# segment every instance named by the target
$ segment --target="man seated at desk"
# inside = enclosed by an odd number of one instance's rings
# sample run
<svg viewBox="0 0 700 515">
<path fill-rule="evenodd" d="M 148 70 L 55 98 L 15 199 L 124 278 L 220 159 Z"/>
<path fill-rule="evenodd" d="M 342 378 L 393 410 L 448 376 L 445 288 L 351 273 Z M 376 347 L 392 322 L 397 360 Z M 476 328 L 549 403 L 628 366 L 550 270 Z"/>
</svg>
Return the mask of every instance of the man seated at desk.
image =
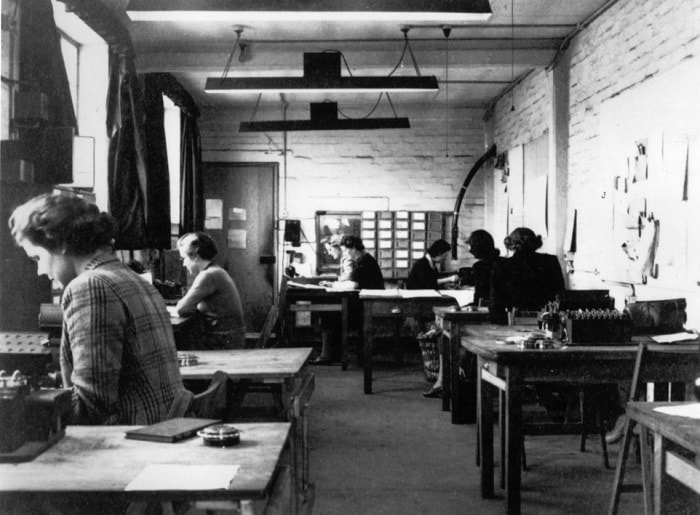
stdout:
<svg viewBox="0 0 700 515">
<path fill-rule="evenodd" d="M 72 410 L 70 423 L 88 425 L 146 425 L 158 422 L 184 411 L 192 396 L 183 386 L 169 317 L 162 298 L 153 286 L 136 275 L 113 254 L 112 247 L 116 226 L 114 218 L 81 198 L 58 195 L 41 195 L 16 208 L 9 221 L 12 237 L 37 264 L 37 273 L 57 281 L 64 289 L 62 297 L 63 321 L 60 361 L 64 387 L 72 389 Z"/>
<path fill-rule="evenodd" d="M 350 259 L 354 262 L 355 266 L 349 278 L 328 283 L 320 283 L 334 289 L 344 290 L 359 289 L 384 289 L 384 279 L 380 268 L 374 257 L 366 251 L 361 238 L 353 235 L 343 235 L 340 241 L 340 245 L 343 259 Z M 333 363 L 338 332 L 338 321 L 334 321 L 333 330 L 324 332 L 321 355 L 311 364 L 324 365 Z M 350 319 L 358 319 L 357 314 Z"/>
</svg>

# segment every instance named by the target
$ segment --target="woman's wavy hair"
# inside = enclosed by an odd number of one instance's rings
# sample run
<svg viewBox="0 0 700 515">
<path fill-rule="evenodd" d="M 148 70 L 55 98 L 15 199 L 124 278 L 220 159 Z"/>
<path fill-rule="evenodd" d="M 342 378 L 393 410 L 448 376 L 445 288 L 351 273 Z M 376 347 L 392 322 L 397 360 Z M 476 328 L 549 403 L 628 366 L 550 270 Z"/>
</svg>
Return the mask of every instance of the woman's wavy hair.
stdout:
<svg viewBox="0 0 700 515">
<path fill-rule="evenodd" d="M 480 229 L 472 232 L 467 242 L 470 246 L 470 253 L 477 259 L 487 259 L 500 254 L 500 250 L 495 248 L 494 240 L 490 233 L 485 230 Z"/>
<path fill-rule="evenodd" d="M 451 250 L 451 246 L 448 242 L 443 239 L 438 239 L 430 245 L 427 251 L 429 255 L 433 258 L 435 258 Z"/>
<path fill-rule="evenodd" d="M 360 237 L 352 235 L 343 235 L 341 239 L 340 244 L 342 246 L 350 249 L 354 249 L 358 251 L 364 251 L 365 247 Z"/>
<path fill-rule="evenodd" d="M 193 257 L 198 256 L 202 259 L 207 260 L 212 260 L 218 253 L 218 249 L 212 238 L 207 234 L 203 232 L 193 232 L 191 233 L 187 233 L 179 238 L 178 243 L 178 248 L 182 248 L 188 256 Z"/>
<path fill-rule="evenodd" d="M 17 243 L 26 240 L 51 252 L 64 251 L 69 254 L 79 256 L 86 256 L 107 245 L 113 245 L 116 226 L 115 220 L 109 213 L 101 212 L 97 206 L 81 198 L 54 194 L 42 194 L 31 199 L 14 210 L 9 220 L 11 234 Z"/>
<path fill-rule="evenodd" d="M 530 228 L 521 227 L 514 230 L 504 239 L 504 243 L 507 249 L 517 253 L 523 252 L 528 253 L 534 252 L 543 245 L 542 239 L 540 235 L 536 235 Z"/>
</svg>

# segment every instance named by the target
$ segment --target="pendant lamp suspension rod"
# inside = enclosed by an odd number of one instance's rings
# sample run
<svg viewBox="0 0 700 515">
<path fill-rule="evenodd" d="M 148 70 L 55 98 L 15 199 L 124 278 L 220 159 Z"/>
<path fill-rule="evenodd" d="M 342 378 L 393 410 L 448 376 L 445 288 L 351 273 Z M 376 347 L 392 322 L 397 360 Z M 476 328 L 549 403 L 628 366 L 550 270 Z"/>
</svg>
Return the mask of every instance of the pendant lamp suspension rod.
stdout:
<svg viewBox="0 0 700 515">
<path fill-rule="evenodd" d="M 515 111 L 514 102 L 514 90 L 513 86 L 514 82 L 514 0 L 511 0 L 511 111 Z"/>
<path fill-rule="evenodd" d="M 445 40 L 445 157 L 449 157 L 449 65 L 449 38 L 451 31 L 451 26 L 443 26 L 442 29 Z"/>
<path fill-rule="evenodd" d="M 230 53 L 226 64 L 221 77 L 222 80 L 226 78 L 230 69 L 236 50 L 240 41 L 242 32 L 243 32 L 243 28 L 237 25 L 234 29 L 236 33 L 236 39 L 232 49 Z"/>
<path fill-rule="evenodd" d="M 256 102 L 249 121 L 253 122 L 259 106 L 262 95 L 262 93 L 259 93 L 257 97 Z M 286 115 L 286 111 L 285 109 L 285 113 Z"/>
</svg>

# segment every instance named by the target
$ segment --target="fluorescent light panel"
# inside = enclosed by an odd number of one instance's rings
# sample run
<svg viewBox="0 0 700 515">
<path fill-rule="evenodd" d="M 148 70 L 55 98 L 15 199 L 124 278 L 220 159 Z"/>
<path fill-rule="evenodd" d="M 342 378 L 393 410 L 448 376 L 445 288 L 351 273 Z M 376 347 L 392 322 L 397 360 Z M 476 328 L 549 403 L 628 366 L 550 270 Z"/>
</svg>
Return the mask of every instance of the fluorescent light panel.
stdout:
<svg viewBox="0 0 700 515">
<path fill-rule="evenodd" d="M 234 22 L 238 24 L 253 23 L 257 21 L 363 21 L 388 21 L 409 23 L 424 22 L 456 24 L 460 23 L 484 21 L 490 19 L 491 11 L 488 0 L 301 0 L 297 3 L 283 2 L 285 10 L 280 10 L 280 1 L 273 0 L 130 0 L 127 7 L 127 13 L 132 21 L 205 21 Z"/>
<path fill-rule="evenodd" d="M 285 120 L 263 121 L 241 122 L 239 126 L 239 132 L 309 131 L 330 130 L 365 130 L 410 128 L 409 119 L 404 117 L 379 118 L 338 119 L 337 102 L 310 103 L 310 120 Z"/>
<path fill-rule="evenodd" d="M 341 76 L 341 55 L 337 52 L 303 53 L 303 68 L 304 72 L 302 77 L 257 77 L 251 78 L 211 77 L 206 80 L 205 89 L 206 93 L 242 93 L 281 92 L 291 93 L 295 92 L 316 93 L 330 92 L 335 93 L 345 93 L 394 91 L 438 91 L 438 85 L 436 76 Z"/>
<path fill-rule="evenodd" d="M 437 78 L 432 76 L 424 77 L 341 77 L 334 81 L 317 82 L 304 77 L 293 78 L 287 77 L 231 78 L 207 78 L 205 86 L 205 92 L 215 94 L 245 94 L 269 92 L 282 93 L 308 93 L 312 94 L 333 93 L 378 93 L 389 90 L 393 92 L 410 92 L 433 91 L 438 90 Z"/>
</svg>

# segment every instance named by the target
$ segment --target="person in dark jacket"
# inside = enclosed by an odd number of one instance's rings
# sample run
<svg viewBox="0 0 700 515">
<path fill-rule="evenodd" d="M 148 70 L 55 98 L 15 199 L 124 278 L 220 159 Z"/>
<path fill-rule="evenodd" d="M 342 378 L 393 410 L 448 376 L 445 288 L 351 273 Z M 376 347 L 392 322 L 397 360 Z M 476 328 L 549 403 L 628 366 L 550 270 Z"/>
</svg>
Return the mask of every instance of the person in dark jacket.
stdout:
<svg viewBox="0 0 700 515">
<path fill-rule="evenodd" d="M 343 259 L 349 259 L 354 262 L 355 267 L 351 274 L 350 278 L 336 281 L 327 284 L 330 288 L 339 289 L 384 289 L 384 279 L 380 268 L 374 257 L 365 251 L 361 238 L 353 235 L 343 235 L 340 241 Z M 338 329 L 329 331 L 324 331 L 321 354 L 317 359 L 309 363 L 316 365 L 325 365 L 332 364 L 335 360 L 337 335 Z M 351 320 L 356 320 L 357 316 L 351 315 Z"/>
<path fill-rule="evenodd" d="M 406 283 L 406 289 L 432 289 L 436 290 L 441 285 L 457 281 L 457 276 L 453 275 L 448 277 L 439 277 L 439 268 L 446 260 L 451 249 L 451 245 L 443 239 L 438 239 L 429 247 L 425 255 L 414 263 L 409 273 Z"/>
<path fill-rule="evenodd" d="M 505 259 L 500 257 L 500 251 L 495 248 L 493 237 L 486 231 L 481 229 L 473 231 L 467 241 L 470 248 L 470 252 L 477 260 L 473 265 L 468 278 L 464 284 L 474 287 L 474 295 L 471 306 L 489 305 L 491 294 L 491 284 L 492 270 L 496 261 Z M 441 358 L 437 380 L 428 391 L 423 392 L 423 396 L 430 398 L 442 398 L 443 368 Z M 460 359 L 460 368 L 464 371 L 471 370 L 473 366 L 473 355 L 465 352 Z"/>
<path fill-rule="evenodd" d="M 564 279 L 558 259 L 554 255 L 536 252 L 542 245 L 542 238 L 530 229 L 522 227 L 514 230 L 504 241 L 506 248 L 513 253 L 511 257 L 494 263 L 492 275 L 492 310 L 500 319 L 500 323 L 506 323 L 506 310 L 511 309 L 536 311 L 542 309 L 547 302 L 555 300 L 556 294 L 565 289 Z"/>
</svg>

